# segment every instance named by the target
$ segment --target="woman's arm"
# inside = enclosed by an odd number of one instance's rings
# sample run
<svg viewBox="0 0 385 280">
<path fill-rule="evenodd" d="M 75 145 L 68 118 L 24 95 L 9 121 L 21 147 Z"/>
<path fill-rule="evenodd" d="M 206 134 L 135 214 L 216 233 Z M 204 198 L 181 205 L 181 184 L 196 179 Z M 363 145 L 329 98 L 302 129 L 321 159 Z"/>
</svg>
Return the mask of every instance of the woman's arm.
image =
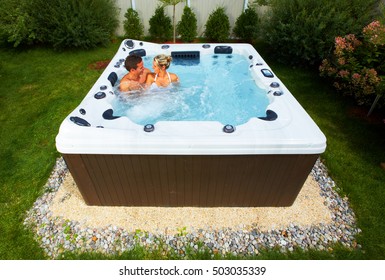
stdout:
<svg viewBox="0 0 385 280">
<path fill-rule="evenodd" d="M 179 78 L 176 74 L 172 73 L 168 73 L 170 74 L 171 82 L 175 82 L 173 83 L 178 82 L 179 82 Z"/>
</svg>

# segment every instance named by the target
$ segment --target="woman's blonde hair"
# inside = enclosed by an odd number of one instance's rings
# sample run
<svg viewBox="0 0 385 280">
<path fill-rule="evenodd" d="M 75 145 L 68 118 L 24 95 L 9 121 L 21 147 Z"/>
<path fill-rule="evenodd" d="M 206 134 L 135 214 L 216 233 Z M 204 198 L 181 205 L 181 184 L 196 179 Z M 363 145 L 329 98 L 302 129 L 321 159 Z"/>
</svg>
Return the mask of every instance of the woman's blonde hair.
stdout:
<svg viewBox="0 0 385 280">
<path fill-rule="evenodd" d="M 169 67 L 172 60 L 172 57 L 164 54 L 161 54 L 154 57 L 154 60 L 159 67 L 165 66 L 166 70 Z"/>
</svg>

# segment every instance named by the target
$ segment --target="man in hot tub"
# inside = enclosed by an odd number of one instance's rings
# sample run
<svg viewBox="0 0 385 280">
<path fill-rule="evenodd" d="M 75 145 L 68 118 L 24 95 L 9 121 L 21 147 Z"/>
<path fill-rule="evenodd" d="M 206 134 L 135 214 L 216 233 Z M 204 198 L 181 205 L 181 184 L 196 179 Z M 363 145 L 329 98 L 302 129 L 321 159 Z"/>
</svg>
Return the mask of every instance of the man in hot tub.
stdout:
<svg viewBox="0 0 385 280">
<path fill-rule="evenodd" d="M 151 72 L 149 69 L 144 67 L 143 61 L 141 57 L 136 55 L 129 55 L 125 60 L 125 68 L 127 69 L 128 73 L 121 79 L 120 83 L 119 88 L 121 92 L 140 91 L 146 87 L 145 82 L 146 82 L 147 74 Z"/>
</svg>

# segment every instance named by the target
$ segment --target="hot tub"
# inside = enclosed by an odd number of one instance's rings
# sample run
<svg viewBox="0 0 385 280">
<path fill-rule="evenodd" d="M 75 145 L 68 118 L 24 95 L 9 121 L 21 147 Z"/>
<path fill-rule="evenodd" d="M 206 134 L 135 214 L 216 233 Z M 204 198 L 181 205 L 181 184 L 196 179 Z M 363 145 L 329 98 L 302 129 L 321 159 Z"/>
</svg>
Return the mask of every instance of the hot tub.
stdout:
<svg viewBox="0 0 385 280">
<path fill-rule="evenodd" d="M 233 207 L 288 206 L 292 205 L 319 155 L 326 150 L 326 138 L 311 118 L 252 46 L 248 44 L 158 44 L 127 39 L 123 41 L 111 62 L 76 109 L 67 116 L 61 125 L 56 140 L 57 149 L 62 154 L 75 181 L 87 205 L 120 206 L 152 206 L 175 207 L 187 206 L 200 207 Z M 112 105 L 118 96 L 114 89 L 125 72 L 123 61 L 129 53 L 135 53 L 143 57 L 156 55 L 162 53 L 171 55 L 177 60 L 199 60 L 199 56 L 239 54 L 247 58 L 250 75 L 258 86 L 264 88 L 269 101 L 264 115 L 250 118 L 247 122 L 237 125 L 215 121 L 160 121 L 145 125 L 135 123 L 127 117 L 116 115 Z"/>
</svg>

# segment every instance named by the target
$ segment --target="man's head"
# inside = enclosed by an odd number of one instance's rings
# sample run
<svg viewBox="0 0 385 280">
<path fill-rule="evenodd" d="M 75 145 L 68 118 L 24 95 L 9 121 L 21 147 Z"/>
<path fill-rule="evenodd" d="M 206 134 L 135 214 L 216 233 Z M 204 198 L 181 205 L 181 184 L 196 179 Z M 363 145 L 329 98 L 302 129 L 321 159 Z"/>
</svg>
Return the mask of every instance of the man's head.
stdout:
<svg viewBox="0 0 385 280">
<path fill-rule="evenodd" d="M 140 72 L 143 72 L 144 68 L 142 59 L 140 56 L 134 55 L 130 55 L 126 57 L 125 62 L 125 67 L 129 72 L 132 70 Z"/>
</svg>

